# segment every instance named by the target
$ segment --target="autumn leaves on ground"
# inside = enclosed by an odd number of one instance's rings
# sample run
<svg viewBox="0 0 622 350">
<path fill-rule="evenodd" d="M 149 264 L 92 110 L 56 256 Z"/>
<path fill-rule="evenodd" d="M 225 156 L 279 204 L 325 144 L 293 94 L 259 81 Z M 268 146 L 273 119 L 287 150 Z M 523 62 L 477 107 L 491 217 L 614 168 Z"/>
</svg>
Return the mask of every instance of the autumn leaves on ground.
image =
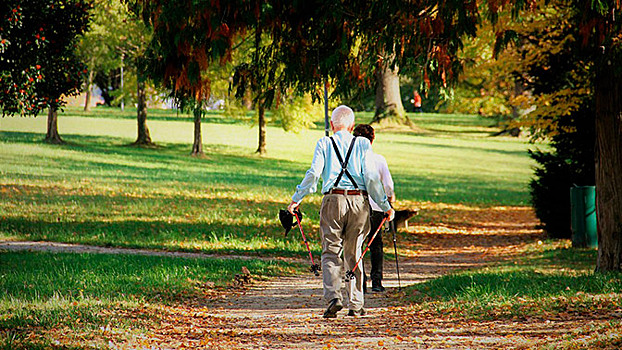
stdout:
<svg viewBox="0 0 622 350">
<path fill-rule="evenodd" d="M 399 239 L 401 277 L 404 289 L 398 290 L 394 264 L 388 264 L 385 284 L 391 287 L 386 294 L 366 294 L 367 316 L 350 318 L 343 313 L 334 321 L 320 318 L 326 303 L 322 300 L 321 282 L 309 273 L 295 278 L 273 279 L 217 294 L 206 300 L 196 300 L 197 304 L 167 309 L 160 315 L 164 326 L 143 340 L 143 345 L 164 344 L 168 347 L 245 348 L 276 349 L 338 348 L 342 349 L 381 348 L 397 349 L 418 348 L 482 349 L 555 347 L 578 348 L 617 348 L 620 344 L 620 295 L 604 296 L 592 309 L 572 304 L 581 302 L 581 296 L 572 296 L 562 304 L 567 311 L 559 314 L 535 305 L 538 301 L 525 298 L 517 304 L 523 311 L 511 315 L 502 303 L 488 314 L 470 314 L 453 301 L 434 300 L 434 296 L 422 296 L 428 286 L 418 283 L 463 269 L 482 268 L 486 266 L 514 265 L 527 254 L 534 256 L 548 250 L 565 248 L 566 243 L 543 243 L 543 233 L 535 229 L 536 222 L 529 207 L 499 207 L 482 209 L 459 206 L 441 206 L 430 204 L 421 206 L 423 210 L 437 211 L 446 217 L 446 223 L 412 225 Z"/>
<path fill-rule="evenodd" d="M 151 132 L 160 145 L 152 149 L 127 147 L 133 137 L 134 120 L 129 110 L 127 118 L 108 118 L 108 109 L 86 115 L 61 117 L 71 131 L 64 146 L 42 144 L 36 130 L 45 129 L 45 120 L 3 119 L 0 128 L 0 291 L 0 349 L 90 348 L 319 349 L 327 348 L 450 349 L 548 348 L 565 349 L 622 348 L 622 277 L 618 274 L 593 274 L 596 250 L 574 249 L 567 240 L 547 240 L 528 204 L 527 183 L 531 170 L 525 140 L 488 137 L 487 121 L 473 116 L 451 117 L 461 123 L 448 132 L 429 129 L 424 134 L 379 132 L 374 148 L 387 157 L 398 187 L 398 208 L 416 208 L 420 211 L 397 236 L 400 281 L 398 285 L 392 237 L 384 235 L 386 293 L 366 294 L 367 316 L 349 318 L 343 310 L 336 319 L 323 320 L 322 280 L 308 271 L 308 254 L 296 230 L 284 237 L 276 216 L 307 169 L 320 129 L 293 135 L 269 127 L 269 157 L 254 157 L 254 131 L 245 125 L 210 123 L 205 126 L 206 158 L 188 157 L 188 145 L 176 135 L 191 135 L 192 123 L 174 118 L 152 121 Z M 310 196 L 303 205 L 305 227 L 315 259 L 319 259 L 318 214 L 320 196 Z M 418 125 L 445 123 L 439 115 L 417 116 Z"/>
</svg>

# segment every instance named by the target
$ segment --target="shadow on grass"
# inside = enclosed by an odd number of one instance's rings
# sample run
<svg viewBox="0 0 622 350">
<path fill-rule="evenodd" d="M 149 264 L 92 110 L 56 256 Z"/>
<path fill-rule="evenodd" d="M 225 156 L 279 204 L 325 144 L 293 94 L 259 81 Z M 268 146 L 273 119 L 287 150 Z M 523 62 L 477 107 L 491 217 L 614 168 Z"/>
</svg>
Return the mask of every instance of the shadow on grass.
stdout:
<svg viewBox="0 0 622 350">
<path fill-rule="evenodd" d="M 53 155 L 46 155 L 45 161 L 53 161 L 45 170 L 53 170 L 55 174 L 61 172 L 65 179 L 80 180 L 86 178 L 107 181 L 177 182 L 179 186 L 211 188 L 226 187 L 244 191 L 280 194 L 287 200 L 308 168 L 308 160 L 297 162 L 259 157 L 247 148 L 204 144 L 206 156 L 202 158 L 190 157 L 188 144 L 160 144 L 156 149 L 127 147 L 127 140 L 120 138 L 74 135 L 65 136 L 68 144 L 60 146 L 43 145 L 40 135 L 32 133 L 10 132 L 0 132 L 1 139 L 12 143 L 37 144 L 50 149 L 62 149 L 76 152 L 59 152 Z M 448 176 L 420 176 L 394 171 L 394 178 L 401 199 L 453 203 L 524 205 L 529 200 L 525 188 L 518 188 L 511 182 L 482 177 L 459 174 Z M 20 171 L 20 176 L 49 180 L 51 176 L 41 175 L 39 171 Z M 17 158 L 13 162 L 23 167 L 27 163 Z M 39 161 L 36 155 L 28 156 Z M 460 147 L 455 146 L 458 153 Z"/>
<path fill-rule="evenodd" d="M 65 222 L 7 218 L 0 222 L 0 231 L 15 238 L 27 240 L 72 243 L 109 247 L 142 248 L 171 251 L 197 252 L 228 255 L 243 255 L 269 257 L 305 257 L 303 247 L 297 236 L 291 234 L 285 239 L 281 226 L 270 227 L 240 224 L 204 223 L 174 223 L 156 220 L 145 221 L 127 220 L 115 222 L 105 221 Z M 311 234 L 309 240 L 315 255 L 320 255 L 319 239 Z"/>
<path fill-rule="evenodd" d="M 58 148 L 79 152 L 75 154 L 65 154 L 47 157 L 56 161 L 53 168 L 59 168 L 71 175 L 80 178 L 90 175 L 97 179 L 127 180 L 142 179 L 151 179 L 155 181 L 178 181 L 202 184 L 208 186 L 212 183 L 226 183 L 234 187 L 240 185 L 266 189 L 272 188 L 276 191 L 295 188 L 296 183 L 300 181 L 306 170 L 306 165 L 282 160 L 258 157 L 245 148 L 219 145 L 205 145 L 206 156 L 202 158 L 190 157 L 189 146 L 184 144 L 161 144 L 156 148 L 147 148 L 129 147 L 125 140 L 120 138 L 74 135 L 66 135 L 67 144 L 56 146 L 46 146 L 38 134 L 17 132 L 0 132 L 0 136 L 3 140 L 14 143 L 40 144 L 44 147 Z"/>
<path fill-rule="evenodd" d="M 415 147 L 418 149 L 431 149 L 454 150 L 453 154 L 459 158 L 461 154 L 472 154 L 472 152 L 484 152 L 506 156 L 524 156 L 527 152 L 524 150 L 513 150 L 493 149 L 489 148 L 490 144 L 483 143 L 481 147 L 470 145 L 468 146 L 445 143 L 439 144 L 435 144 L 427 142 L 401 141 L 392 141 L 392 143 Z"/>
<path fill-rule="evenodd" d="M 455 303 L 467 303 L 483 310 L 505 303 L 520 306 L 535 300 L 533 307 L 538 307 L 538 300 L 542 300 L 541 308 L 546 309 L 545 305 L 578 310 L 584 308 L 588 313 L 591 307 L 616 308 L 616 299 L 619 303 L 622 290 L 622 273 L 593 273 L 593 264 L 596 258 L 597 250 L 558 248 L 539 251 L 529 251 L 519 258 L 513 259 L 513 263 L 502 263 L 493 268 L 466 271 L 447 275 L 407 288 L 407 294 L 414 302 L 429 301 L 437 301 Z M 600 301 L 591 297 L 599 294 L 608 296 Z"/>
</svg>

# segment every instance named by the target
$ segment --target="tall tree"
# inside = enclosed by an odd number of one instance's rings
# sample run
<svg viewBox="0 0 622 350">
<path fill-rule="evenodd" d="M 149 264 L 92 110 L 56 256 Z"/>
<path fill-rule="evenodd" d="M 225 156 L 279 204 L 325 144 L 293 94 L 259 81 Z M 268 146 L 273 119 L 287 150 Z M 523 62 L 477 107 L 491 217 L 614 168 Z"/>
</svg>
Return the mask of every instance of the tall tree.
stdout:
<svg viewBox="0 0 622 350">
<path fill-rule="evenodd" d="M 622 20 L 619 15 L 622 10 L 622 2 L 599 0 L 586 2 L 577 0 L 572 2 L 582 15 L 578 19 L 585 46 L 592 55 L 595 67 L 593 84 L 596 110 L 596 184 L 598 235 L 598 252 L 597 271 L 622 271 Z"/>
<path fill-rule="evenodd" d="M 89 3 L 85 0 L 7 0 L 0 4 L 0 101 L 3 114 L 16 115 L 36 115 L 44 109 L 49 109 L 46 141 L 54 143 L 62 143 L 57 127 L 57 112 L 64 104 L 62 97 L 78 93 L 81 86 L 82 75 L 86 73 L 84 66 L 74 52 L 74 46 L 79 35 L 85 31 L 88 21 Z"/>
<path fill-rule="evenodd" d="M 91 10 L 89 30 L 82 35 L 77 46 L 77 51 L 87 65 L 88 72 L 85 84 L 85 95 L 84 111 L 90 110 L 92 89 L 95 81 L 95 77 L 98 72 L 101 74 L 108 74 L 113 70 L 118 69 L 121 65 L 121 57 L 116 48 L 119 44 L 120 37 L 119 28 L 124 19 L 118 10 L 120 3 L 110 0 L 95 0 Z"/>
<path fill-rule="evenodd" d="M 146 24 L 153 28 L 153 37 L 147 50 L 148 74 L 154 81 L 167 89 L 180 108 L 193 112 L 195 129 L 192 155 L 202 155 L 201 118 L 210 95 L 210 81 L 205 73 L 210 65 L 216 62 L 230 58 L 235 36 L 247 28 L 245 17 L 254 14 L 254 8 L 247 1 L 216 1 L 212 3 L 177 1 L 167 1 L 129 0 L 130 5 L 135 12 L 141 15 Z"/>
<path fill-rule="evenodd" d="M 598 250 L 597 271 L 622 271 L 622 95 L 622 22 L 618 15 L 622 9 L 622 3 L 615 1 L 598 0 L 592 1 L 567 0 L 558 2 L 562 6 L 569 6 L 576 14 L 569 19 L 571 25 L 579 29 L 580 48 L 576 49 L 576 55 L 584 57 L 584 61 L 578 61 L 582 67 L 589 67 L 591 79 L 587 92 L 593 92 L 595 109 L 595 129 L 596 135 L 595 164 L 598 232 Z M 561 93 L 547 96 L 549 106 L 562 105 L 571 110 L 579 108 L 581 104 L 573 106 L 572 97 L 576 94 Z M 540 120 L 546 120 L 547 109 L 543 108 L 544 114 L 540 116 Z M 549 79 L 559 79 L 559 76 L 549 76 Z M 581 93 L 574 96 L 581 99 Z"/>
<path fill-rule="evenodd" d="M 86 81 L 86 90 L 85 111 L 90 108 L 90 95 L 96 74 L 100 76 L 108 76 L 113 73 L 117 73 L 122 67 L 128 72 L 128 67 L 131 73 L 137 75 L 136 83 L 137 123 L 137 138 L 134 144 L 139 145 L 151 145 L 152 142 L 147 124 L 147 101 L 145 76 L 143 66 L 144 61 L 143 56 L 150 39 L 150 32 L 140 20 L 132 16 L 125 5 L 116 0 L 95 0 L 92 12 L 90 30 L 83 35 L 78 46 L 78 51 L 88 65 L 88 75 Z M 119 91 L 115 94 L 117 99 L 126 99 L 127 91 Z M 106 90 L 110 84 L 102 84 L 101 89 Z"/>
<path fill-rule="evenodd" d="M 150 65 L 152 74 L 170 88 L 178 98 L 192 98 L 198 101 L 209 98 L 209 80 L 201 74 L 212 62 L 230 58 L 234 38 L 247 31 L 260 29 L 271 40 L 263 49 L 267 54 L 262 56 L 262 64 L 269 64 L 272 69 L 276 61 L 283 69 L 277 74 L 264 76 L 267 89 L 261 91 L 263 95 L 275 95 L 288 91 L 309 92 L 319 100 L 323 85 L 328 81 L 333 82 L 333 95 L 348 95 L 361 86 L 372 86 L 380 54 L 385 55 L 384 64 L 394 70 L 399 66 L 401 71 L 422 73 L 427 85 L 436 80 L 445 85 L 460 69 L 454 54 L 460 48 L 463 35 L 473 35 L 480 15 L 476 1 L 449 2 L 434 0 L 416 2 L 397 0 L 383 2 L 357 1 L 344 3 L 321 0 L 294 2 L 283 0 L 249 0 L 201 2 L 133 0 L 134 7 L 154 29 L 155 35 L 151 46 L 153 59 Z"/>
</svg>

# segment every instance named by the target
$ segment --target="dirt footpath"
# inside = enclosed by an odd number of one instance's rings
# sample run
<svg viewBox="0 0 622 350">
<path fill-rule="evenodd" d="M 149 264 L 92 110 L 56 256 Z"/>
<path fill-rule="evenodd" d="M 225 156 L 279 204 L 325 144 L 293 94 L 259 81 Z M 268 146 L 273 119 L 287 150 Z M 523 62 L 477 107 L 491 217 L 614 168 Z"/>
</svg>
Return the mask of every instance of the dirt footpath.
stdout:
<svg viewBox="0 0 622 350">
<path fill-rule="evenodd" d="M 537 345 L 550 344 L 571 330 L 586 325 L 583 320 L 516 322 L 509 321 L 481 322 L 426 317 L 405 304 L 399 289 L 394 261 L 385 261 L 385 281 L 386 293 L 365 294 L 365 307 L 368 313 L 362 317 L 347 317 L 347 305 L 335 319 L 323 319 L 322 314 L 326 306 L 323 296 L 321 278 L 310 273 L 300 276 L 253 282 L 241 288 L 213 293 L 210 297 L 190 305 L 154 309 L 161 318 L 160 327 L 122 344 L 109 344 L 111 348 L 146 348 L 169 349 L 193 348 L 216 349 L 371 349 L 476 349 L 531 348 Z M 536 221 L 529 208 L 510 208 L 502 207 L 484 210 L 455 207 L 451 218 L 444 219 L 442 224 L 413 225 L 399 238 L 401 286 L 405 286 L 424 281 L 458 269 L 478 267 L 504 259 L 511 259 L 520 247 L 543 238 L 543 233 L 535 229 Z M 139 250 L 118 249 L 39 243 L 0 242 L 0 249 L 16 249 L 136 253 L 187 256 L 187 253 L 164 253 Z M 385 236 L 385 252 L 392 252 L 392 240 Z"/>
</svg>

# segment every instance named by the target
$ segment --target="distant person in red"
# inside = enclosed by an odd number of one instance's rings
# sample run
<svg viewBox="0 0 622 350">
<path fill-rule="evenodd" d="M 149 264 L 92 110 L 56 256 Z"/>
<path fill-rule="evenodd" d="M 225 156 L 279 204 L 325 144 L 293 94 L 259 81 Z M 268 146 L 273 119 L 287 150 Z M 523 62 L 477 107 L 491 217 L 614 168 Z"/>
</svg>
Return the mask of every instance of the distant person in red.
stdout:
<svg viewBox="0 0 622 350">
<path fill-rule="evenodd" d="M 414 109 L 416 113 L 421 113 L 422 99 L 418 92 L 416 91 L 414 91 L 414 97 L 412 101 L 413 105 L 414 105 Z"/>
</svg>

